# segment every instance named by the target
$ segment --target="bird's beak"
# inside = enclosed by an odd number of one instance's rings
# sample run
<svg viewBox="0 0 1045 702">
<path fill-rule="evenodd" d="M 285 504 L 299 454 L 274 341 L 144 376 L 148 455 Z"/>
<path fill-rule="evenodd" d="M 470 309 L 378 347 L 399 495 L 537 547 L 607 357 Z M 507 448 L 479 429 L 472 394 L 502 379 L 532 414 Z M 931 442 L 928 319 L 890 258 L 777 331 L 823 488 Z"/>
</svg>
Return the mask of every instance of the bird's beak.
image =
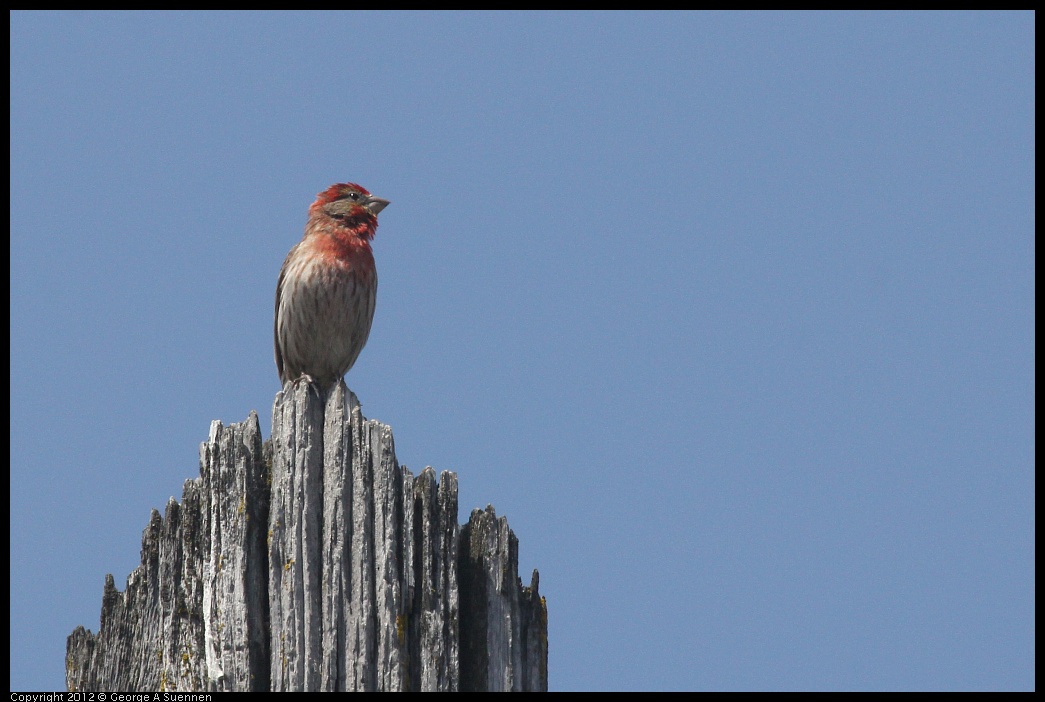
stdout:
<svg viewBox="0 0 1045 702">
<path fill-rule="evenodd" d="M 381 198 L 372 196 L 367 199 L 367 206 L 375 216 L 376 215 L 389 205 L 391 201 Z"/>
</svg>

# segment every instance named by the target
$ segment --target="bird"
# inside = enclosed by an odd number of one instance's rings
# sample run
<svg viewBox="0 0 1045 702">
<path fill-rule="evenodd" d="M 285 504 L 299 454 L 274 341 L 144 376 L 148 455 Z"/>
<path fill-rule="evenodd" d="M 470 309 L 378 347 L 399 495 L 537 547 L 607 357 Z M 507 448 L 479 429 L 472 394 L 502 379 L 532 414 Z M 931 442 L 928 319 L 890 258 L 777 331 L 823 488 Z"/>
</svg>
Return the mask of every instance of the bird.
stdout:
<svg viewBox="0 0 1045 702">
<path fill-rule="evenodd" d="M 377 285 L 377 272 L 371 244 L 377 228 L 377 215 L 391 203 L 354 183 L 337 183 L 320 193 L 309 209 L 303 238 L 289 252 L 281 268 L 276 289 L 274 331 L 275 361 L 282 385 L 303 379 L 316 385 L 324 392 L 341 380 L 354 364 L 367 341 L 374 316 Z"/>
</svg>

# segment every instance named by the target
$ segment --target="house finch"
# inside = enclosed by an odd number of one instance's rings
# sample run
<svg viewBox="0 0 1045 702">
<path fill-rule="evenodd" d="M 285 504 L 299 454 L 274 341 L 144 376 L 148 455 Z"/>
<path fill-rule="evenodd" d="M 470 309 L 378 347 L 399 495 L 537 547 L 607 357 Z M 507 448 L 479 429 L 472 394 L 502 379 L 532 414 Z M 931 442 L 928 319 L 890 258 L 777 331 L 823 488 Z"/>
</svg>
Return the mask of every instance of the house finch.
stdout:
<svg viewBox="0 0 1045 702">
<path fill-rule="evenodd" d="M 310 208 L 303 239 L 291 249 L 282 266 L 277 285 L 275 305 L 275 359 L 281 382 L 286 383 L 303 377 L 325 390 L 341 379 L 353 365 L 367 340 L 374 314 L 377 283 L 376 267 L 370 244 L 377 226 L 377 214 L 389 204 L 388 200 L 372 196 L 367 190 L 353 183 L 334 184 L 319 195 Z"/>
</svg>

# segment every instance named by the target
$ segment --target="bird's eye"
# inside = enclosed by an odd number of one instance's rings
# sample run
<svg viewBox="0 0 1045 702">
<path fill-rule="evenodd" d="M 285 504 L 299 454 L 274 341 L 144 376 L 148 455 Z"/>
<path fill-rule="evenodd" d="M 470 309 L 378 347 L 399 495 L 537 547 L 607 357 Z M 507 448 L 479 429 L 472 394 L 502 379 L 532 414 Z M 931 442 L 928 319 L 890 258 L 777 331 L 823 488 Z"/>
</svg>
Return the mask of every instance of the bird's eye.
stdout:
<svg viewBox="0 0 1045 702">
<path fill-rule="evenodd" d="M 350 199 L 354 201 L 358 201 L 360 197 L 360 193 L 356 192 L 349 192 L 347 196 Z"/>
</svg>

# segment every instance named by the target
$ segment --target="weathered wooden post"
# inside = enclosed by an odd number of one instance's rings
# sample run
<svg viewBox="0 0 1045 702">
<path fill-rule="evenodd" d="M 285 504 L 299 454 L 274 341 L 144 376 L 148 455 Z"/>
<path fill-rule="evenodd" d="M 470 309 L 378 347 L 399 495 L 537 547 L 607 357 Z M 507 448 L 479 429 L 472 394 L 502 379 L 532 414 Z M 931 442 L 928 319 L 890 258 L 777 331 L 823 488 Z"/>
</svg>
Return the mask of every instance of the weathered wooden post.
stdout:
<svg viewBox="0 0 1045 702">
<path fill-rule="evenodd" d="M 181 505 L 171 499 L 162 518 L 155 510 L 142 539 L 142 564 L 130 574 L 125 592 L 117 592 L 111 574 L 106 579 L 98 634 L 77 627 L 67 641 L 66 682 L 70 691 L 547 690 L 547 611 L 535 571 L 529 588 L 518 577 L 518 542 L 505 521 L 490 508 L 474 511 L 463 528 L 457 524 L 457 475 L 427 468 L 416 477 L 396 461 L 391 428 L 363 418 L 357 398 L 341 382 L 324 399 L 308 384 L 293 385 L 276 396 L 271 442 L 262 443 L 257 414 L 229 428 L 216 421 L 200 451 L 200 477 L 185 483 Z"/>
</svg>

